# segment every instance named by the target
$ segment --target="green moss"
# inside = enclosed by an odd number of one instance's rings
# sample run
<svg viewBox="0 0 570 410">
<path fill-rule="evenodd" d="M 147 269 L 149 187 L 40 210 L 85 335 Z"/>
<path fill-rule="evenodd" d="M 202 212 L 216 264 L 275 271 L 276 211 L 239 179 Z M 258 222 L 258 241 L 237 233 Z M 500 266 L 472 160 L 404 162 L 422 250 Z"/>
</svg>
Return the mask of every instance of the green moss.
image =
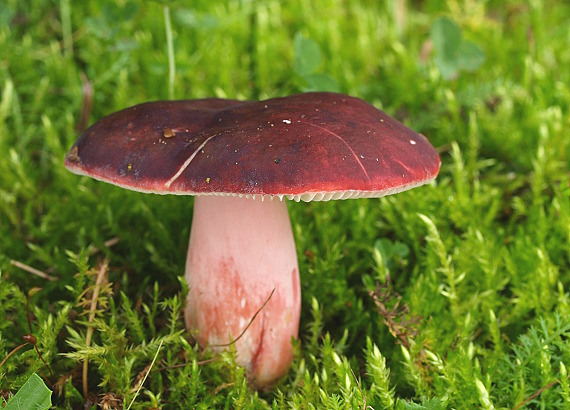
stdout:
<svg viewBox="0 0 570 410">
<path fill-rule="evenodd" d="M 93 87 L 92 111 L 82 120 L 88 124 L 116 110 L 144 101 L 168 98 L 170 85 L 167 35 L 162 2 L 5 1 L 0 10 L 0 363 L 0 394 L 15 392 L 34 373 L 43 374 L 55 392 L 52 398 L 55 408 L 83 407 L 82 363 L 88 358 L 89 399 L 124 407 L 133 399 L 140 380 L 149 372 L 132 408 L 363 408 L 365 403 L 376 409 L 567 408 L 569 403 L 570 271 L 570 190 L 569 186 L 570 128 L 570 5 L 562 0 L 380 2 L 363 0 L 268 1 L 176 2 L 170 5 L 175 72 L 173 91 L 175 98 L 266 98 L 329 85 L 368 100 L 428 137 L 441 153 L 443 165 L 436 183 L 389 198 L 289 205 L 298 251 L 303 290 L 301 331 L 291 372 L 270 391 L 252 392 L 231 351 L 218 355 L 198 349 L 184 330 L 181 310 L 186 292 L 182 278 L 192 206 L 189 198 L 143 195 L 73 175 L 63 168 L 63 157 L 78 135 L 86 89 Z M 456 71 L 440 73 L 442 50 L 429 50 L 451 44 L 440 29 L 437 43 L 431 44 L 430 30 L 444 16 L 477 51 L 477 67 L 466 67 L 470 59 L 446 60 Z M 102 261 L 109 260 L 97 307 L 89 320 L 92 293 Z M 59 279 L 50 282 L 16 267 L 12 260 L 24 263 Z M 30 344 L 10 355 L 30 331 L 54 377 Z M 148 368 L 160 346 L 156 363 Z"/>
</svg>

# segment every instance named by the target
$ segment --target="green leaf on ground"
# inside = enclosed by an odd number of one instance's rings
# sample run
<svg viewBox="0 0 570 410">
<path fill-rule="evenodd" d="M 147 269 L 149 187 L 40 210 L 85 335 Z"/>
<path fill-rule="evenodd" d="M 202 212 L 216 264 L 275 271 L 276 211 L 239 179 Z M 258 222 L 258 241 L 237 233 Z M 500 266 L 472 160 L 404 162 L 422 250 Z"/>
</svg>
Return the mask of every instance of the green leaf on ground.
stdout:
<svg viewBox="0 0 570 410">
<path fill-rule="evenodd" d="M 303 36 L 301 33 L 296 33 L 294 40 L 294 72 L 303 80 L 304 84 L 300 87 L 302 91 L 306 92 L 313 91 L 340 92 L 340 88 L 336 80 L 329 75 L 318 71 L 323 59 L 321 50 L 319 44 L 312 40 Z"/>
<path fill-rule="evenodd" d="M 434 46 L 435 54 L 435 63 L 444 78 L 449 79 L 456 78 L 460 70 L 473 71 L 477 69 L 485 60 L 485 54 L 481 47 L 473 42 L 462 39 L 461 30 L 457 24 L 452 20 L 446 17 L 440 17 L 434 21 L 430 30 L 430 36 Z"/>
<path fill-rule="evenodd" d="M 294 71 L 301 76 L 306 76 L 314 73 L 321 63 L 322 57 L 321 51 L 319 45 L 311 39 L 304 37 L 301 33 L 297 33 L 294 39 Z"/>
<path fill-rule="evenodd" d="M 4 410 L 26 410 L 30 409 L 39 410 L 48 409 L 52 406 L 51 399 L 51 392 L 42 379 L 38 375 L 34 373 L 22 386 L 19 390 L 8 402 Z"/>
</svg>

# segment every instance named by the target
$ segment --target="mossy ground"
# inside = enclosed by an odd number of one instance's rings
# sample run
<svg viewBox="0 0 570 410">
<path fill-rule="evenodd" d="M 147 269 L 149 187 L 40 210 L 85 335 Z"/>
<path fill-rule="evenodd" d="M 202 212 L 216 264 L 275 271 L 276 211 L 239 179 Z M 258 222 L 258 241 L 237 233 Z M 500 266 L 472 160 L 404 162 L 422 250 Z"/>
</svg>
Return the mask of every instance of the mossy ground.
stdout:
<svg viewBox="0 0 570 410">
<path fill-rule="evenodd" d="M 570 147 L 570 4 L 565 1 L 437 1 L 245 0 L 173 2 L 165 14 L 165 2 L 107 1 L 4 1 L 0 8 L 0 356 L 0 391 L 4 397 L 15 391 L 36 371 L 54 385 L 53 404 L 58 408 L 83 408 L 83 360 L 88 359 L 88 402 L 107 408 L 126 407 L 135 398 L 132 408 L 362 408 L 534 408 L 570 408 L 570 386 L 567 369 L 570 364 L 570 194 L 568 174 Z M 300 338 L 291 372 L 272 391 L 250 391 L 241 369 L 235 366 L 231 352 L 214 357 L 194 346 L 184 330 L 181 312 L 185 289 L 181 281 L 192 209 L 190 198 L 144 195 L 73 175 L 63 168 L 63 157 L 84 126 L 116 110 L 148 100 L 211 97 L 263 99 L 313 89 L 330 89 L 364 98 L 428 137 L 440 152 L 443 164 L 436 183 L 383 199 L 290 204 L 302 279 L 303 302 Z M 54 282 L 37 277 L 14 265 L 17 260 L 60 279 Z M 7 357 L 32 332 L 48 369 L 30 344 Z M 156 354 L 157 360 L 138 395 L 136 389 Z M 450 23 L 461 29 L 461 37 L 448 38 Z M 168 34 L 172 34 L 172 57 L 169 64 Z M 100 292 L 90 315 L 95 286 Z"/>
</svg>

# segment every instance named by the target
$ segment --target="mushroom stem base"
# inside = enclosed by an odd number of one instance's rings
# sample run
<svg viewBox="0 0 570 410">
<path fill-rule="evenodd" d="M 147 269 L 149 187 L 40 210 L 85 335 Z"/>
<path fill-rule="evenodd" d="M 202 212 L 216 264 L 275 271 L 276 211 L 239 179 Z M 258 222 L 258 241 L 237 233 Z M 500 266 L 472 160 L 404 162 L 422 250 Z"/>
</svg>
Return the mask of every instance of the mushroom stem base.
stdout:
<svg viewBox="0 0 570 410">
<path fill-rule="evenodd" d="M 219 350 L 234 342 L 237 355 L 237 362 L 246 368 L 250 383 L 257 388 L 267 387 L 287 372 L 293 357 L 292 338 L 297 338 L 300 312 L 300 289 L 297 256 L 286 203 L 277 199 L 265 201 L 234 197 L 203 196 L 195 198 L 193 219 L 186 268 L 186 278 L 189 290 L 185 311 L 186 328 L 195 332 L 199 345 Z"/>
</svg>

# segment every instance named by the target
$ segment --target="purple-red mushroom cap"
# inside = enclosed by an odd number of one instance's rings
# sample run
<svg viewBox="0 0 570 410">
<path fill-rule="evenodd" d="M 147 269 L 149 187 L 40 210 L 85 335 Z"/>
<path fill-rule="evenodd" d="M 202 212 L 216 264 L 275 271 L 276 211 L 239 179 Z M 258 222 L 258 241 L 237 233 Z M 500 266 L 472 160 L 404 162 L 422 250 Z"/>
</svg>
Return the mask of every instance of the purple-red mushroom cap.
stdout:
<svg viewBox="0 0 570 410">
<path fill-rule="evenodd" d="M 256 102 L 214 99 L 150 102 L 131 107 L 103 118 L 84 132 L 66 156 L 65 165 L 71 171 L 133 190 L 151 193 L 189 195 L 211 195 L 266 196 L 308 201 L 382 196 L 399 192 L 427 183 L 436 177 L 440 166 L 440 158 L 427 139 L 361 99 L 335 93 L 308 93 Z"/>
<path fill-rule="evenodd" d="M 245 366 L 251 386 L 265 389 L 286 373 L 293 358 L 291 339 L 297 337 L 301 302 L 297 256 L 286 205 L 282 198 L 307 201 L 385 196 L 421 185 L 435 179 L 440 167 L 440 157 L 424 136 L 413 131 L 361 99 L 333 93 L 309 93 L 257 102 L 214 99 L 152 102 L 131 107 L 103 118 L 84 132 L 68 153 L 64 163 L 69 170 L 136 191 L 165 194 L 196 195 L 186 267 L 186 278 L 189 288 L 185 309 L 185 326 L 195 331 L 194 337 L 203 346 L 210 346 L 215 350 L 234 340 L 239 365 Z M 279 198 L 274 201 L 254 201 L 250 198 Z"/>
</svg>

